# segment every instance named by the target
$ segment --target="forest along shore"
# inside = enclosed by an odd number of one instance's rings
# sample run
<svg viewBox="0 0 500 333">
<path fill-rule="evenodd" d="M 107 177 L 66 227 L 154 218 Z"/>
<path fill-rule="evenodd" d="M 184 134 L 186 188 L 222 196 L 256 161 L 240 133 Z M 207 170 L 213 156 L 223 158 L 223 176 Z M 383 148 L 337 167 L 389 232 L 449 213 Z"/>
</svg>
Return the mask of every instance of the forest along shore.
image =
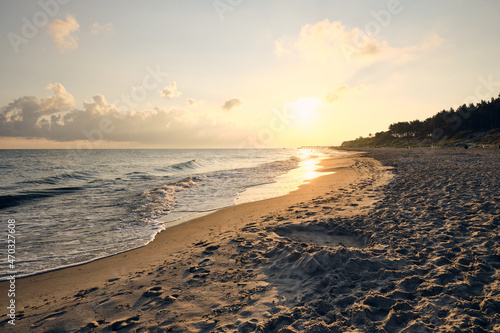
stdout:
<svg viewBox="0 0 500 333">
<path fill-rule="evenodd" d="M 454 332 L 500 332 L 500 197 L 497 193 L 500 183 L 500 156 L 497 150 L 455 149 L 374 149 L 366 153 L 324 160 L 325 170 L 337 173 L 318 178 L 294 192 L 282 197 L 231 207 L 160 233 L 155 241 L 142 248 L 81 266 L 18 280 L 20 313 L 14 331 L 41 330 L 92 332 L 122 330 L 144 332 L 174 331 L 179 332 L 239 331 L 244 332 L 344 332 L 348 331 L 413 332 L 439 331 Z M 7 285 L 0 284 L 2 294 Z"/>
</svg>

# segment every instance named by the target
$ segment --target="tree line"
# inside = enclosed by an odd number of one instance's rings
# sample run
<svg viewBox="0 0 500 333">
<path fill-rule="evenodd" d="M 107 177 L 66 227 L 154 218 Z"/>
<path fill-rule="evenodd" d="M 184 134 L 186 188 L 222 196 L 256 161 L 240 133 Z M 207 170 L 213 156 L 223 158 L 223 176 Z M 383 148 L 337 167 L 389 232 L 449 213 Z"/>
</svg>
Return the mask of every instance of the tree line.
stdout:
<svg viewBox="0 0 500 333">
<path fill-rule="evenodd" d="M 482 101 L 476 104 L 463 105 L 455 109 L 444 110 L 422 121 L 417 120 L 393 123 L 389 127 L 388 131 L 383 132 L 379 132 L 366 138 L 361 137 L 355 140 L 343 142 L 342 147 L 372 147 L 413 145 L 418 146 L 441 145 L 457 145 L 466 143 L 487 144 L 500 144 L 500 93 L 497 98 L 493 98 L 489 101 Z"/>
</svg>

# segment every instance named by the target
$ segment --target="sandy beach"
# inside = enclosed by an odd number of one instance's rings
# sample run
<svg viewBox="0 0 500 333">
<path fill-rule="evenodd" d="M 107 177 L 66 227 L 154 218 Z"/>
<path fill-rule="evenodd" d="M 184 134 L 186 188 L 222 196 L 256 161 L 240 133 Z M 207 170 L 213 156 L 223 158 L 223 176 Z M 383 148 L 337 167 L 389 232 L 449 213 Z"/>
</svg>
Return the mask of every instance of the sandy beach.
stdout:
<svg viewBox="0 0 500 333">
<path fill-rule="evenodd" d="M 397 332 L 500 332 L 500 172 L 500 151 L 491 149 L 375 149 L 368 152 L 330 158 L 323 161 L 321 171 L 335 172 L 315 179 L 289 194 L 281 197 L 231 207 L 162 231 L 148 246 L 82 265 L 16 280 L 16 326 L 9 325 L 4 296 L 1 305 L 5 313 L 0 323 L 1 331 L 24 332 Z M 2 295 L 7 294 L 8 284 L 2 281 L 0 288 Z"/>
</svg>

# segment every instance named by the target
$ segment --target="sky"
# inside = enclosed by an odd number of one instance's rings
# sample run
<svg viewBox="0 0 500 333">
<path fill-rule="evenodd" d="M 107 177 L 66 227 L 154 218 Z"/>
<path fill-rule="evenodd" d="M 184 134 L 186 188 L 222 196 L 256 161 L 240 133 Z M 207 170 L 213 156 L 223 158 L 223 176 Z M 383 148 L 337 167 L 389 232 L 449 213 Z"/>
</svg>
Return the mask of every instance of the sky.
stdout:
<svg viewBox="0 0 500 333">
<path fill-rule="evenodd" d="M 204 0 L 196 1 L 60 0 L 16 1 L 0 0 L 0 148 L 268 148 L 319 145 L 339 145 L 344 141 L 386 130 L 391 123 L 426 118 L 442 110 L 497 97 L 500 92 L 499 0 L 466 0 L 370 0 Z"/>
</svg>

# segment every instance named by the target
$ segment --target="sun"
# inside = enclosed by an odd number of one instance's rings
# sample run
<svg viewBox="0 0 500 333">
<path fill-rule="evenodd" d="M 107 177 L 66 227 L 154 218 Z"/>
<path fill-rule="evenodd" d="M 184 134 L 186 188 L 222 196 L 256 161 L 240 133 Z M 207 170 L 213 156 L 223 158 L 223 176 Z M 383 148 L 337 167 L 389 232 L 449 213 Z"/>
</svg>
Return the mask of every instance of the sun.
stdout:
<svg viewBox="0 0 500 333">
<path fill-rule="evenodd" d="M 310 97 L 306 98 L 302 97 L 289 105 L 291 109 L 293 114 L 295 117 L 297 122 L 302 123 L 308 123 L 313 121 L 317 116 L 318 110 L 322 103 L 320 100 L 314 97 Z"/>
</svg>

